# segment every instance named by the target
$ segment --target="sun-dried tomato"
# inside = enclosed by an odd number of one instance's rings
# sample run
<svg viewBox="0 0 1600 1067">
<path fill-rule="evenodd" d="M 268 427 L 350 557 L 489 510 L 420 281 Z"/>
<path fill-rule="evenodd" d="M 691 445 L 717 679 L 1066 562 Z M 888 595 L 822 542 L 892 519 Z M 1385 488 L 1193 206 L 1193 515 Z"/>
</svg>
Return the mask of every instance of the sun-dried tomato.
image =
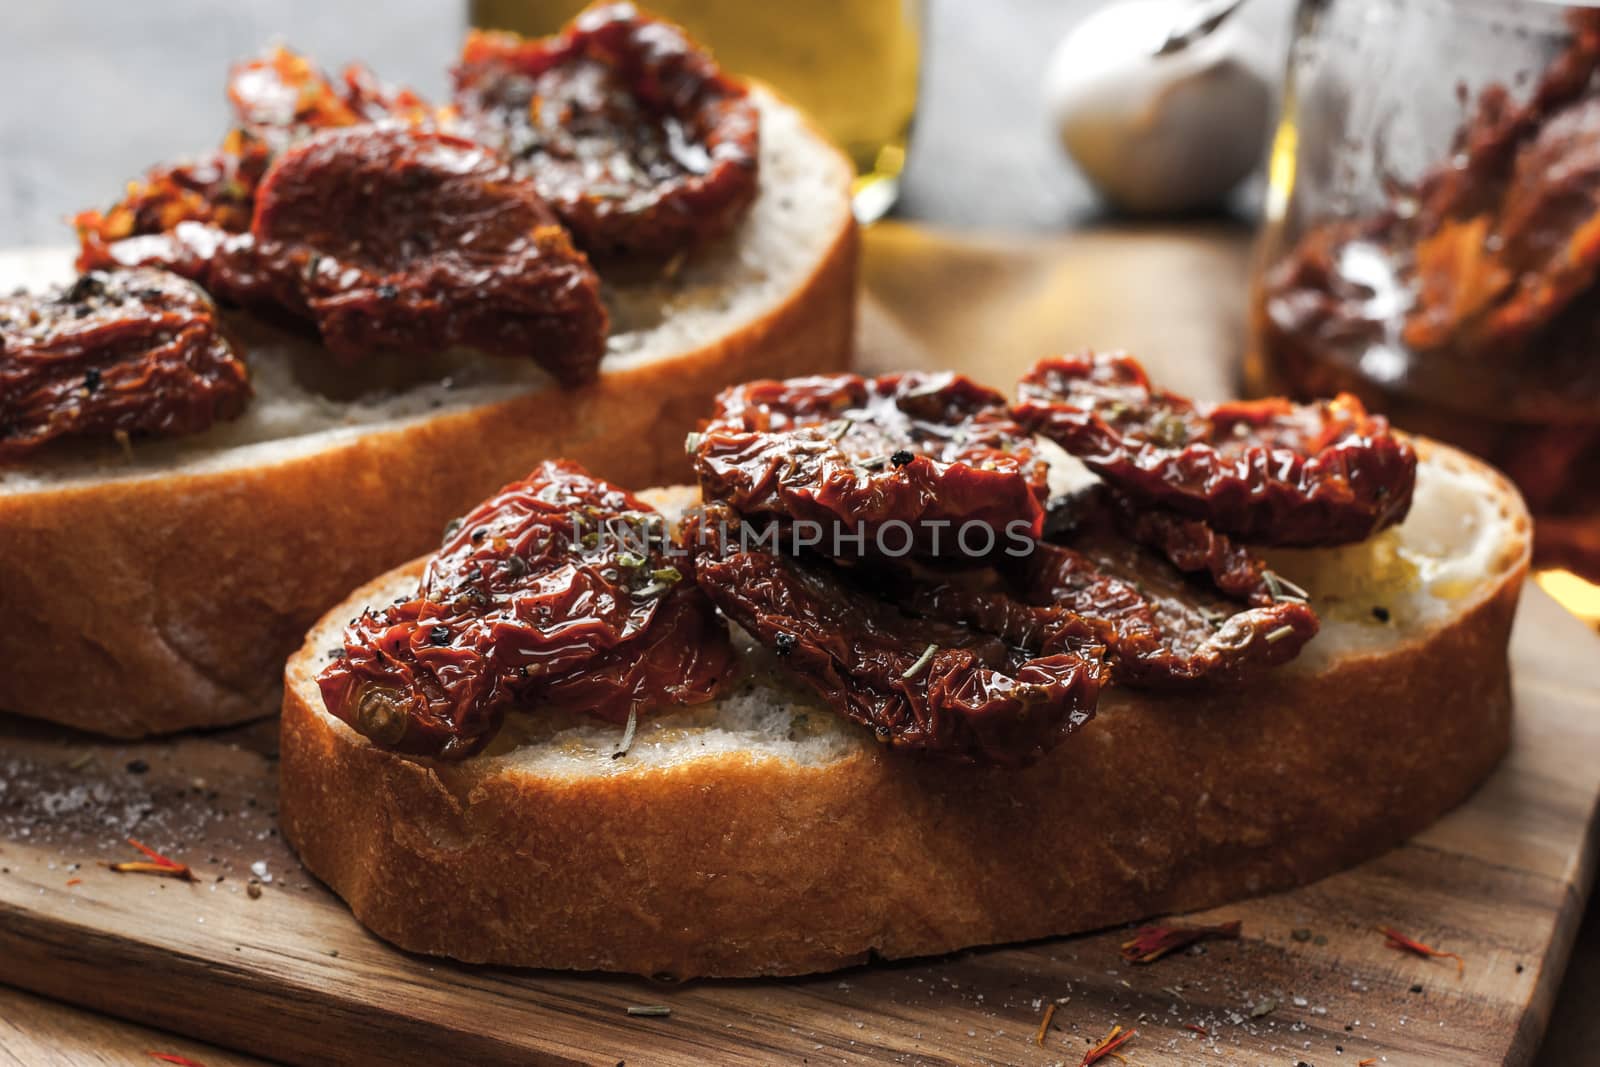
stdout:
<svg viewBox="0 0 1600 1067">
<path fill-rule="evenodd" d="M 279 45 L 258 58 L 237 64 L 231 71 L 227 91 L 239 122 L 279 150 L 318 130 L 386 121 L 416 128 L 432 125 L 436 116 L 429 104 L 411 90 L 382 83 L 370 69 L 360 64 L 347 65 L 338 85 L 307 58 Z"/>
<path fill-rule="evenodd" d="M 776 554 L 742 540 L 738 515 L 723 505 L 711 504 L 692 522 L 686 537 L 694 550 L 695 580 L 725 614 L 780 657 L 787 668 L 815 688 L 837 713 L 872 728 L 879 740 L 894 747 L 981 762 L 1021 765 L 1035 760 L 1092 717 L 1104 673 L 1099 650 L 1084 629 L 1072 624 L 1034 635 L 1034 647 L 1025 647 L 976 628 L 909 614 L 863 587 L 847 568 L 818 558 Z"/>
<path fill-rule="evenodd" d="M 505 162 L 484 147 L 451 136 L 396 126 L 367 125 L 322 131 L 299 141 L 279 155 L 258 189 L 251 232 L 234 236 L 197 223 L 181 223 L 170 233 L 121 241 L 109 247 L 117 261 L 158 264 L 195 278 L 221 299 L 309 320 L 333 354 L 348 361 L 383 351 L 430 352 L 461 344 L 492 355 L 534 359 L 567 385 L 594 379 L 604 352 L 606 319 L 597 277 L 527 180 L 514 176 Z"/>
<path fill-rule="evenodd" d="M 1495 82 L 1481 90 L 1474 113 L 1458 132 L 1451 154 L 1420 180 L 1414 210 L 1382 219 L 1393 243 L 1415 242 L 1416 299 L 1406 315 L 1403 339 L 1415 349 L 1452 347 L 1468 353 L 1504 354 L 1518 363 L 1530 362 L 1523 346 L 1592 288 L 1600 271 L 1600 101 L 1591 90 L 1600 62 L 1600 13 L 1579 8 L 1566 13 L 1571 39 L 1540 76 L 1525 102 L 1517 103 L 1506 86 Z"/>
<path fill-rule="evenodd" d="M 1407 318 L 1403 339 L 1415 348 L 1431 348 L 1454 343 L 1470 351 L 1520 350 L 1520 345 L 1593 287 L 1600 270 L 1600 97 L 1589 96 L 1553 113 L 1518 150 L 1500 201 L 1470 220 L 1448 220 L 1419 240 L 1416 247 L 1417 299 Z"/>
<path fill-rule="evenodd" d="M 220 328 L 215 304 L 196 285 L 156 269 L 122 272 L 85 274 L 69 287 L 47 294 L 0 297 L 0 460 L 14 460 L 59 437 L 124 434 L 176 435 L 198 432 L 242 412 L 251 394 L 247 371 Z"/>
<path fill-rule="evenodd" d="M 664 706 L 700 703 L 713 697 L 730 663 L 731 647 L 711 605 L 668 555 L 664 519 L 630 493 L 597 479 L 569 461 L 551 461 L 465 515 L 428 564 L 414 598 L 369 612 L 351 622 L 340 654 L 323 671 L 318 680 L 327 709 L 379 745 L 405 753 L 462 759 L 487 744 L 512 708 L 569 707 L 620 724 L 632 714 Z"/>
<path fill-rule="evenodd" d="M 713 420 L 690 443 L 704 497 L 727 503 L 745 517 L 809 522 L 821 529 L 820 550 L 833 554 L 982 556 L 1040 533 L 1049 469 L 1028 435 L 1009 416 L 1003 396 L 960 375 L 905 373 L 871 379 L 849 374 L 751 382 L 719 395 Z"/>
<path fill-rule="evenodd" d="M 469 37 L 455 75 L 455 105 L 469 136 L 504 151 L 531 178 L 589 254 L 605 260 L 621 255 L 666 259 L 731 231 L 756 195 L 760 118 L 744 87 L 725 76 L 711 58 L 672 24 L 639 15 L 630 4 L 614 4 L 585 10 L 559 36 L 526 40 L 514 34 L 476 32 Z"/>
<path fill-rule="evenodd" d="M 1078 642 L 1103 644 L 1107 651 L 1111 682 L 1145 688 L 1233 680 L 1292 659 L 1318 630 L 1317 618 L 1301 598 L 1291 596 L 1253 560 L 1218 535 L 1192 543 L 1163 527 L 1182 563 L 1173 564 L 1130 540 L 1107 506 L 1097 505 L 1074 517 L 1064 543 L 1040 542 L 1026 555 L 1002 556 L 985 565 L 952 565 L 909 560 L 879 561 L 861 571 L 863 583 L 873 592 L 916 616 L 965 625 L 1021 648 L 1041 648 L 1053 634 L 1071 634 Z M 1236 591 L 1208 590 L 1184 575 L 1216 570 Z M 1175 520 L 1204 530 L 1203 523 Z"/>
<path fill-rule="evenodd" d="M 1417 458 L 1409 444 L 1392 434 L 1385 418 L 1368 414 L 1357 399 L 1346 394 L 1317 404 L 1299 406 L 1282 399 L 1224 403 L 1202 408 L 1186 398 L 1152 387 L 1141 365 L 1124 354 L 1081 354 L 1044 359 L 1023 379 L 1014 413 L 1020 423 L 1057 442 L 1136 504 L 1168 508 L 1249 543 L 1310 546 L 1358 541 L 1404 518 L 1410 506 Z"/>
<path fill-rule="evenodd" d="M 193 161 L 155 167 L 139 180 L 130 182 L 124 199 L 106 211 L 91 210 L 79 213 L 74 219 L 81 246 L 77 265 L 80 270 L 113 269 L 126 263 L 120 242 L 169 233 L 184 222 L 213 228 L 220 233 L 241 233 L 249 230 L 256 188 L 274 156 L 265 140 L 238 127 L 229 133 L 221 148 Z"/>
<path fill-rule="evenodd" d="M 594 378 L 604 349 L 606 318 L 594 273 L 527 178 L 515 176 L 493 151 L 433 131 L 437 116 L 421 97 L 381 83 L 367 68 L 352 64 L 336 84 L 304 57 L 281 47 L 233 68 L 228 91 L 240 121 L 220 150 L 196 162 L 155 169 L 109 212 L 80 214 L 81 267 L 161 266 L 200 282 L 222 300 L 313 322 L 334 355 L 352 359 L 387 350 L 426 352 L 462 344 L 493 355 L 534 358 L 569 385 Z"/>
<path fill-rule="evenodd" d="M 1445 162 L 1430 169 L 1418 183 L 1412 209 L 1403 213 L 1415 219 L 1415 232 L 1431 235 L 1449 218 L 1465 218 L 1494 210 L 1523 145 L 1538 134 L 1545 121 L 1586 94 L 1600 65 L 1600 13 L 1575 6 L 1564 14 L 1573 39 L 1539 75 L 1525 103 L 1517 104 L 1506 85 L 1492 82 L 1481 89 L 1474 112 L 1458 131 Z"/>
<path fill-rule="evenodd" d="M 74 219 L 82 244 L 80 270 L 114 267 L 119 261 L 109 245 L 131 237 L 169 233 L 181 222 L 202 223 L 228 233 L 244 233 L 250 228 L 257 188 L 276 155 L 297 140 L 322 129 L 385 121 L 421 127 L 433 121 L 432 109 L 412 92 L 381 83 L 369 69 L 353 63 L 343 73 L 343 86 L 336 85 L 307 58 L 279 45 L 257 58 L 237 64 L 230 73 L 227 91 L 238 121 L 217 150 L 192 161 L 155 167 L 142 179 L 131 183 L 123 200 L 105 212 L 85 211 Z"/>
<path fill-rule="evenodd" d="M 461 344 L 492 355 L 534 358 L 566 383 L 595 378 L 604 349 L 606 314 L 599 297 L 597 277 L 528 182 L 514 177 L 503 162 L 481 147 L 443 134 L 362 127 L 317 134 L 285 153 L 261 186 L 252 233 L 259 243 L 284 247 L 323 339 L 334 354 L 355 357 L 378 349 L 438 350 Z"/>
<path fill-rule="evenodd" d="M 1591 302 L 1600 268 L 1600 104 L 1593 87 L 1600 68 L 1600 11 L 1576 7 L 1565 13 L 1571 37 L 1522 95 L 1500 81 L 1484 84 L 1445 157 L 1372 213 L 1313 225 L 1291 251 L 1265 273 L 1261 299 L 1277 344 L 1303 363 L 1306 351 L 1330 367 L 1354 365 L 1382 348 L 1410 368 L 1401 386 L 1417 395 L 1449 389 L 1452 410 L 1505 408 L 1507 395 L 1524 404 L 1541 392 L 1566 393 L 1593 347 Z M 1431 386 L 1428 371 L 1433 363 L 1444 370 Z M 1389 319 L 1403 323 L 1396 338 Z"/>
<path fill-rule="evenodd" d="M 1113 655 L 1115 681 L 1132 685 L 1155 686 L 1235 679 L 1291 660 L 1318 631 L 1320 622 L 1300 589 L 1270 572 L 1256 555 L 1200 522 L 1160 510 L 1133 506 L 1101 486 L 1074 495 L 1053 508 L 1051 541 L 1012 572 L 1011 580 L 1029 591 L 1030 598 L 1078 611 L 1111 629 L 1100 631 Z"/>
<path fill-rule="evenodd" d="M 1188 575 L 1204 574 L 1219 591 L 1239 601 L 1257 606 L 1271 603 L 1276 599 L 1265 576 L 1265 564 L 1245 547 L 1213 529 L 1201 520 L 1186 518 L 1164 510 L 1140 507 L 1109 493 L 1099 493 L 1095 502 L 1102 511 L 1116 513 L 1115 524 L 1123 536 L 1156 551 L 1180 571 Z M 1095 524 L 1082 522 L 1080 529 Z"/>
</svg>

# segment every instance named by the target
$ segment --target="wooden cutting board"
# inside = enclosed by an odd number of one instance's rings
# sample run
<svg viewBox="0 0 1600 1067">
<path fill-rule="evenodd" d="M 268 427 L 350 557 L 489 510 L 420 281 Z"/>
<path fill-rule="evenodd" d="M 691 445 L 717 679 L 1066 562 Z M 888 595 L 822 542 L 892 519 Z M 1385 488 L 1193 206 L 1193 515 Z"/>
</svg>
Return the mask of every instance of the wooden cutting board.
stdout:
<svg viewBox="0 0 1600 1067">
<path fill-rule="evenodd" d="M 8 718 L 0 730 L 0 982 L 287 1062 L 646 1063 L 1079 1063 L 1088 1043 L 1118 1024 L 1140 1031 L 1125 1049 L 1132 1063 L 1358 1064 L 1526 1063 L 1538 1043 L 1591 880 L 1600 743 L 1599 639 L 1530 585 L 1514 639 L 1518 727 L 1510 758 L 1467 804 L 1401 849 L 1312 886 L 1195 916 L 1199 921 L 1243 920 L 1244 939 L 1139 967 L 1122 963 L 1116 950 L 1125 930 L 841 972 L 802 980 L 658 984 L 636 979 L 473 968 L 403 954 L 364 933 L 338 901 L 305 874 L 275 833 L 274 723 L 168 742 L 133 745 L 96 741 Z M 123 838 L 132 835 L 196 868 L 199 882 L 111 872 L 101 862 L 136 857 Z M 1463 976 L 1449 960 L 1425 960 L 1385 948 L 1375 925 L 1385 922 L 1465 958 Z M 1040 848 L 1072 848 L 1072 826 L 1040 827 Z M 667 1005 L 670 1018 L 628 1016 L 628 1006 Z M 1049 1005 L 1057 1006 L 1042 1048 L 1034 1036 Z"/>
<path fill-rule="evenodd" d="M 1245 937 L 1141 967 L 1123 964 L 1116 949 L 1126 929 L 795 980 L 664 985 L 634 979 L 471 968 L 404 954 L 367 935 L 332 896 L 305 874 L 275 834 L 275 723 L 151 744 L 108 743 L 0 716 L 0 982 L 256 1055 L 294 1062 L 649 1063 L 1074 1063 L 1115 1024 L 1140 1031 L 1123 1049 L 1131 1063 L 1357 1064 L 1526 1063 L 1534 1054 L 1593 878 L 1596 800 L 1600 793 L 1600 639 L 1529 586 L 1513 642 L 1518 720 L 1509 759 L 1466 805 L 1402 848 L 1310 887 L 1189 917 L 1194 921 L 1242 920 Z M 885 227 L 868 241 L 867 283 L 883 305 L 870 313 L 863 362 L 877 369 L 914 359 L 1005 383 L 1034 355 L 1075 342 L 1128 344 L 1179 387 L 1214 396 L 1227 388 L 1243 253 L 1239 242 L 1200 237 L 1086 236 L 1063 258 L 1059 246 L 992 249 Z M 130 835 L 195 866 L 197 883 L 108 871 L 101 862 L 134 858 Z M 1385 949 L 1375 925 L 1385 922 L 1466 959 L 1465 970 Z M 1041 827 L 1039 848 L 1072 848 L 1072 826 Z M 629 1016 L 627 1007 L 667 1005 L 669 1017 Z M 1055 1009 L 1042 1047 L 1034 1038 L 1050 1006 Z"/>
</svg>

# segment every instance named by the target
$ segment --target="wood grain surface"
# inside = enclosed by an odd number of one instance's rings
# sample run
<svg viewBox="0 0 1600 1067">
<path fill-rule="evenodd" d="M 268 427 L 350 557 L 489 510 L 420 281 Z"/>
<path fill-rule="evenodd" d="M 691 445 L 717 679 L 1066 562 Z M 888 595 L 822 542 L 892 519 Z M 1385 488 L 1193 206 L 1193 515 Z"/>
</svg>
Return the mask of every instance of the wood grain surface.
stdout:
<svg viewBox="0 0 1600 1067">
<path fill-rule="evenodd" d="M 1518 721 L 1509 759 L 1467 804 L 1401 849 L 1304 889 L 1214 910 L 1193 920 L 1242 919 L 1245 937 L 1141 967 L 1124 964 L 1116 951 L 1126 929 L 795 980 L 661 985 L 633 979 L 470 968 L 400 953 L 364 933 L 339 902 L 307 876 L 275 835 L 274 723 L 144 745 L 106 742 L 0 718 L 0 982 L 259 1056 L 292 1062 L 677 1063 L 1074 1063 L 1115 1024 L 1140 1031 L 1124 1049 L 1132 1063 L 1409 1064 L 1528 1063 L 1543 1031 L 1593 876 L 1600 723 L 1599 639 L 1530 586 L 1513 641 Z M 1078 343 L 1121 343 L 1145 355 L 1164 379 L 1209 395 L 1225 389 L 1234 341 L 1217 326 L 1237 310 L 1240 245 L 1204 233 L 1142 237 L 1137 258 L 1109 234 L 1005 256 L 894 227 L 875 231 L 867 252 L 868 284 L 884 305 L 870 313 L 864 361 L 876 369 L 908 360 L 958 367 L 1003 385 L 1036 354 Z M 82 1046 L 95 1049 L 168 1050 L 148 1034 L 14 992 L 0 1011 L 39 1050 L 70 1046 L 75 1019 L 110 1027 Z M 99 863 L 136 857 L 123 840 L 132 835 L 195 866 L 199 882 L 111 872 Z M 1465 958 L 1465 970 L 1385 949 L 1375 925 L 1385 922 Z M 1039 848 L 1072 848 L 1072 826 L 1040 827 Z M 667 1005 L 670 1017 L 629 1016 L 637 1005 Z M 1050 1006 L 1055 1010 L 1042 1047 L 1034 1037 Z M 200 1051 L 170 1050 L 212 1064 Z"/>
<path fill-rule="evenodd" d="M 1195 920 L 1242 919 L 1245 938 L 1138 967 L 1120 961 L 1122 930 L 787 981 L 707 982 L 670 986 L 635 979 L 472 968 L 404 955 L 365 934 L 337 900 L 307 877 L 274 833 L 273 724 L 140 746 L 101 742 L 11 720 L 0 724 L 5 788 L 0 803 L 0 980 L 112 1014 L 287 1062 L 618 1063 L 776 1062 L 1077 1063 L 1090 1041 L 1117 1024 L 1138 1029 L 1134 1063 L 1263 1062 L 1526 1063 L 1539 1040 L 1592 876 L 1592 821 L 1599 782 L 1600 700 L 1591 671 L 1600 641 L 1530 586 L 1515 638 L 1517 729 L 1509 760 L 1467 804 L 1401 849 L 1304 889 L 1218 909 Z M 100 862 L 134 857 L 122 839 L 131 834 L 195 867 L 197 882 L 109 871 Z M 1462 976 L 1449 960 L 1425 960 L 1385 948 L 1375 925 L 1386 922 L 1466 959 Z M 1071 848 L 1072 827 L 1040 827 L 1040 848 Z M 1057 1007 L 1043 1048 L 1033 1038 L 1049 1004 Z M 667 1005 L 669 1018 L 629 1016 L 637 1005 Z"/>
<path fill-rule="evenodd" d="M 53 1067 L 58 1064 L 85 1067 L 156 1067 L 165 1062 L 159 1056 L 178 1056 L 206 1067 L 255 1067 L 267 1061 L 140 1025 L 89 1012 L 12 988 L 0 987 L 0 1067 Z"/>
</svg>

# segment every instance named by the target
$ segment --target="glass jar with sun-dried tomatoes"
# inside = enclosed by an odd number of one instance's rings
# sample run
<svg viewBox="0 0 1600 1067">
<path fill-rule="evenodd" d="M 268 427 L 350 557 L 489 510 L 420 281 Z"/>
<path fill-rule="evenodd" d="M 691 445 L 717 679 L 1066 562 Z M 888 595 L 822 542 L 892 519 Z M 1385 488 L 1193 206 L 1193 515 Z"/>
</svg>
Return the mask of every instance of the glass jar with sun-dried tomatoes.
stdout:
<svg viewBox="0 0 1600 1067">
<path fill-rule="evenodd" d="M 1302 0 L 1272 164 L 1267 214 L 1254 283 L 1247 381 L 1256 392 L 1312 396 L 1351 390 L 1402 427 L 1451 441 L 1487 458 L 1515 479 L 1537 517 L 1537 562 L 1600 578 L 1600 8 L 1518 0 Z"/>
</svg>

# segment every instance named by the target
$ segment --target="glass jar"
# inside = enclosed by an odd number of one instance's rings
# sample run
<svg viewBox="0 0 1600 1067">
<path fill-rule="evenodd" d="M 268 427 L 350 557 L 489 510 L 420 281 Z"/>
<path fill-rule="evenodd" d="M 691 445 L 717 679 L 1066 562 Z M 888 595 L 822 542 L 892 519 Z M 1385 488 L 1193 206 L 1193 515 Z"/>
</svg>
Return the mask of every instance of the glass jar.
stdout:
<svg viewBox="0 0 1600 1067">
<path fill-rule="evenodd" d="M 1250 390 L 1309 396 L 1352 391 L 1406 429 L 1448 440 L 1488 459 L 1515 479 L 1536 516 L 1536 562 L 1600 579 L 1600 9 L 1524 0 L 1302 0 L 1271 164 L 1265 228 L 1257 251 L 1246 375 Z"/>
</svg>

